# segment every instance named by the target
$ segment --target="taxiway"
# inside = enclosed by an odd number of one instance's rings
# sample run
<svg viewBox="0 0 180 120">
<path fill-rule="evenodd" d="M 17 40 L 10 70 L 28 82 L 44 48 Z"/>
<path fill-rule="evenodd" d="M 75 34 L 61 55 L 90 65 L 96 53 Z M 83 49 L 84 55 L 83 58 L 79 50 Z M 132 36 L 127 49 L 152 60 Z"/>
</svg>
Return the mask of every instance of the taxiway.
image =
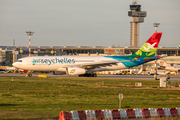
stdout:
<svg viewBox="0 0 180 120">
<path fill-rule="evenodd" d="M 154 80 L 154 76 L 152 75 L 97 75 L 97 78 L 103 78 L 118 79 L 125 79 L 140 80 Z M 0 78 L 2 76 L 17 77 L 24 77 L 27 75 L 25 74 L 0 74 Z M 72 76 L 68 75 L 54 75 L 48 74 L 44 74 L 42 75 L 47 75 L 47 77 L 79 77 L 76 75 Z M 172 81 L 180 81 L 180 75 L 171 75 L 169 80 Z M 32 77 L 38 77 L 39 74 L 33 74 Z"/>
</svg>

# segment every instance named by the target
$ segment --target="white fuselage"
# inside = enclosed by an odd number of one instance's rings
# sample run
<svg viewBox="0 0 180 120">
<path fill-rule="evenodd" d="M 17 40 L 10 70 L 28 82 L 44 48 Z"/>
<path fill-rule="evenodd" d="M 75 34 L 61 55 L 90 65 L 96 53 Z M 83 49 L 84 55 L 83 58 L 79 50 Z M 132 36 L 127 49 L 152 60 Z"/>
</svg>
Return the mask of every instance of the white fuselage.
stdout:
<svg viewBox="0 0 180 120">
<path fill-rule="evenodd" d="M 106 65 L 94 68 L 93 71 L 116 70 L 127 68 L 124 64 L 121 63 L 121 61 L 106 57 L 102 56 L 37 56 L 33 57 L 27 57 L 19 59 L 17 62 L 13 63 L 13 66 L 17 68 L 22 69 L 36 71 L 60 71 L 65 72 L 67 67 L 73 67 L 75 66 L 80 67 L 84 65 L 88 65 L 93 66 L 94 64 L 96 65 L 104 63 L 106 63 L 119 62 L 115 65 Z"/>
</svg>

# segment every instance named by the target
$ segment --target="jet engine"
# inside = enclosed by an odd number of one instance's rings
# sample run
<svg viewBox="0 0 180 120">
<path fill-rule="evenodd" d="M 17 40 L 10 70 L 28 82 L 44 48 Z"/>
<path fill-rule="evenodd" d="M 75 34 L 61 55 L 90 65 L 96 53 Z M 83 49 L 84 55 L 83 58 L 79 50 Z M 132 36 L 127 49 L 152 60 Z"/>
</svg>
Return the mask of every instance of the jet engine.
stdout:
<svg viewBox="0 0 180 120">
<path fill-rule="evenodd" d="M 79 75 L 87 73 L 85 72 L 87 71 L 83 68 L 75 67 L 71 67 L 67 68 L 66 72 L 68 73 L 66 74 L 73 75 Z"/>
</svg>

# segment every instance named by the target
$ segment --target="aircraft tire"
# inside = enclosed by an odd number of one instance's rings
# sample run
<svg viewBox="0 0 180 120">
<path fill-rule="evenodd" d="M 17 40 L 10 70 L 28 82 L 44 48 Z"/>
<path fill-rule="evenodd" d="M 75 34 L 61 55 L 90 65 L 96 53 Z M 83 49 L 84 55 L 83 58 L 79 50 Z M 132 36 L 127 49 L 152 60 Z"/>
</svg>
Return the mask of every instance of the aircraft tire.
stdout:
<svg viewBox="0 0 180 120">
<path fill-rule="evenodd" d="M 95 74 L 93 74 L 92 77 L 97 77 L 97 75 Z"/>
<path fill-rule="evenodd" d="M 32 77 L 32 74 L 28 74 L 28 77 Z"/>
<path fill-rule="evenodd" d="M 82 75 L 77 75 L 80 77 L 97 77 L 97 75 L 95 74 L 90 75 L 92 74 L 84 74 Z"/>
<path fill-rule="evenodd" d="M 91 77 L 91 74 L 88 74 L 87 77 Z"/>
</svg>

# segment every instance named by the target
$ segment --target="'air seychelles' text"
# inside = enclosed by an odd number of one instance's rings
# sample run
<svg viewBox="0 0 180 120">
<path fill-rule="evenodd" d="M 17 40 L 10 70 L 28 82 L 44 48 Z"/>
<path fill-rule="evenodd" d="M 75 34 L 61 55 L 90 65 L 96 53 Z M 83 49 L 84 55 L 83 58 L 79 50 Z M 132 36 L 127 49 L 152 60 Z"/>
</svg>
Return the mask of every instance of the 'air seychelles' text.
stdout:
<svg viewBox="0 0 180 120">
<path fill-rule="evenodd" d="M 75 62 L 75 60 L 73 59 L 63 58 L 65 59 L 59 59 L 56 58 L 52 59 L 33 59 L 32 62 L 34 64 L 38 63 L 51 65 L 52 64 L 60 63 L 63 64 L 74 64 Z"/>
</svg>

